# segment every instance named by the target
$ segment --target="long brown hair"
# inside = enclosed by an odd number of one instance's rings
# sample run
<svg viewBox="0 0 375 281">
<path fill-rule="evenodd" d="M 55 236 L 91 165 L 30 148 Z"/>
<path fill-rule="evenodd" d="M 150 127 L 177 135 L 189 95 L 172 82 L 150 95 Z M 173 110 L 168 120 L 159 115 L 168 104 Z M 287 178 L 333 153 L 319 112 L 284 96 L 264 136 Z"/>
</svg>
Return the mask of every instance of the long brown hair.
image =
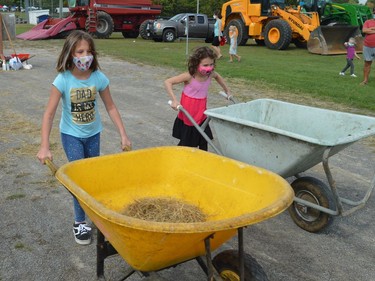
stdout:
<svg viewBox="0 0 375 281">
<path fill-rule="evenodd" d="M 58 59 L 56 69 L 59 72 L 63 72 L 67 70 L 72 70 L 74 67 L 73 58 L 73 54 L 77 46 L 80 41 L 85 40 L 89 44 L 91 52 L 93 56 L 93 61 L 90 67 L 91 70 L 94 71 L 100 69 L 100 67 L 97 58 L 98 53 L 96 51 L 94 41 L 91 35 L 81 30 L 75 30 L 70 33 L 66 39 L 61 52 Z"/>
<path fill-rule="evenodd" d="M 214 62 L 215 64 L 216 56 L 213 50 L 206 46 L 202 47 L 199 47 L 193 50 L 195 51 L 190 55 L 188 62 L 188 72 L 193 76 L 197 71 L 199 65 L 201 61 L 202 60 L 209 57 L 210 58 L 214 60 Z"/>
</svg>

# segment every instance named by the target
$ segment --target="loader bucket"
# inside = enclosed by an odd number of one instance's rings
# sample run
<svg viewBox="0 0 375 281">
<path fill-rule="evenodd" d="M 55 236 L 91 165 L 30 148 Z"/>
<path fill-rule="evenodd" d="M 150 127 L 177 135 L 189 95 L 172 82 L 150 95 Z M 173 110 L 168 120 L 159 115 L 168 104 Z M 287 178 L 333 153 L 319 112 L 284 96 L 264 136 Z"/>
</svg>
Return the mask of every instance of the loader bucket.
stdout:
<svg viewBox="0 0 375 281">
<path fill-rule="evenodd" d="M 329 55 L 344 54 L 346 53 L 346 49 L 343 42 L 347 42 L 350 37 L 356 38 L 356 48 L 357 52 L 362 52 L 363 42 L 363 38 L 359 29 L 357 26 L 337 25 L 335 26 L 321 26 L 311 32 L 310 37 L 307 43 L 307 48 L 309 52 L 314 54 Z"/>
</svg>

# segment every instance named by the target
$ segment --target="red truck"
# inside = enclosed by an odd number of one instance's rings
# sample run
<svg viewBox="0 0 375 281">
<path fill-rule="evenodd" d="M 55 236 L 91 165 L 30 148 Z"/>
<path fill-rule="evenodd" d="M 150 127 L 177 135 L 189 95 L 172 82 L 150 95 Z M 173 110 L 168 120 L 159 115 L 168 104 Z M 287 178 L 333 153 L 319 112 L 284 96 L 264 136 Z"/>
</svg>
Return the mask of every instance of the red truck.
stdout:
<svg viewBox="0 0 375 281">
<path fill-rule="evenodd" d="M 70 15 L 63 19 L 50 17 L 37 25 L 29 31 L 18 35 L 17 38 L 28 40 L 44 39 L 49 38 L 64 37 L 72 30 L 78 29 L 85 30 L 97 38 L 108 38 L 114 32 L 121 32 L 125 38 L 138 38 L 140 25 L 147 20 L 153 19 L 161 14 L 161 5 L 153 5 L 151 0 L 78 0 L 74 2 L 69 1 L 69 7 Z"/>
</svg>

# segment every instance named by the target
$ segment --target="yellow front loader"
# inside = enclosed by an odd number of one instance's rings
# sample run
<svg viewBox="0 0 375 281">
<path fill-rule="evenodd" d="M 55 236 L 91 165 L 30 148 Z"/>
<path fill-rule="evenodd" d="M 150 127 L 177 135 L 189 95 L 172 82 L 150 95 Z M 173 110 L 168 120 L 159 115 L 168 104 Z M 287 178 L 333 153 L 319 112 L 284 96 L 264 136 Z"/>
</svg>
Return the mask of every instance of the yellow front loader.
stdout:
<svg viewBox="0 0 375 281">
<path fill-rule="evenodd" d="M 269 0 L 233 0 L 225 3 L 222 7 L 222 18 L 224 34 L 228 35 L 228 30 L 230 25 L 235 25 L 238 30 L 238 45 L 245 45 L 248 39 L 254 39 L 258 45 L 266 45 L 269 49 L 283 50 L 288 48 L 291 42 L 300 48 L 307 48 L 309 52 L 322 55 L 337 54 L 343 53 L 343 43 L 351 37 L 362 37 L 358 27 L 348 26 L 320 26 L 320 20 L 317 12 L 302 12 L 300 7 L 295 8 L 285 6 L 284 0 L 280 0 L 270 3 Z"/>
</svg>

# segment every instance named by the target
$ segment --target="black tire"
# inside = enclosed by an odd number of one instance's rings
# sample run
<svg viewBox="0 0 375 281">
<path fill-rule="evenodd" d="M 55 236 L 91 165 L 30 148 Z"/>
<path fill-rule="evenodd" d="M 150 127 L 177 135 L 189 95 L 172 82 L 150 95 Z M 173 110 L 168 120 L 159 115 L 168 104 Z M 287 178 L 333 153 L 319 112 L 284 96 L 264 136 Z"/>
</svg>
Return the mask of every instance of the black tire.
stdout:
<svg viewBox="0 0 375 281">
<path fill-rule="evenodd" d="M 65 31 L 58 33 L 59 34 L 55 37 L 61 39 L 66 39 L 73 30 L 67 30 L 69 31 Z"/>
<path fill-rule="evenodd" d="M 99 39 L 106 39 L 110 37 L 114 30 L 114 23 L 112 17 L 108 14 L 102 11 L 98 11 L 97 14 L 97 23 L 96 32 L 93 33 L 94 37 L 98 38 Z"/>
<path fill-rule="evenodd" d="M 233 19 L 229 21 L 224 30 L 224 36 L 229 39 L 229 26 L 233 25 L 237 27 L 238 33 L 237 41 L 237 45 L 242 46 L 246 45 L 248 38 L 248 26 L 247 28 L 241 19 Z"/>
<path fill-rule="evenodd" d="M 139 29 L 139 33 L 142 39 L 147 40 L 151 39 L 151 35 L 147 30 L 147 26 L 153 22 L 152 20 L 146 20 L 142 22 Z"/>
<path fill-rule="evenodd" d="M 292 31 L 290 26 L 286 21 L 278 19 L 274 20 L 272 20 L 266 24 L 264 35 L 265 33 L 265 44 L 268 48 L 272 49 L 283 50 L 287 49 L 292 39 Z"/>
<path fill-rule="evenodd" d="M 170 29 L 167 29 L 163 31 L 163 35 L 162 37 L 164 42 L 174 42 L 176 38 L 176 35 L 174 30 Z"/>
<path fill-rule="evenodd" d="M 302 38 L 295 38 L 297 39 L 293 39 L 293 42 L 297 48 L 301 48 L 306 49 L 307 47 L 307 41 Z"/>
<path fill-rule="evenodd" d="M 291 185 L 295 193 L 295 196 L 302 199 L 329 209 L 335 210 L 336 206 L 331 191 L 328 186 L 319 180 L 312 177 L 301 177 L 294 181 Z M 308 207 L 296 202 L 294 202 L 288 209 L 290 215 L 297 226 L 309 232 L 315 233 L 320 231 L 329 225 L 332 217 L 328 214 L 313 208 Z"/>
<path fill-rule="evenodd" d="M 139 36 L 139 32 L 135 31 L 123 31 L 122 34 L 124 38 L 137 38 Z"/>
<path fill-rule="evenodd" d="M 240 281 L 238 252 L 235 250 L 227 250 L 222 252 L 215 256 L 213 260 L 213 264 L 216 269 L 223 280 L 228 281 Z M 245 268 L 244 273 L 245 281 L 268 281 L 268 278 L 260 264 L 250 255 L 245 253 L 244 256 L 244 266 Z"/>
<path fill-rule="evenodd" d="M 255 39 L 256 44 L 259 46 L 265 46 L 265 44 L 264 40 L 259 39 Z"/>
</svg>

